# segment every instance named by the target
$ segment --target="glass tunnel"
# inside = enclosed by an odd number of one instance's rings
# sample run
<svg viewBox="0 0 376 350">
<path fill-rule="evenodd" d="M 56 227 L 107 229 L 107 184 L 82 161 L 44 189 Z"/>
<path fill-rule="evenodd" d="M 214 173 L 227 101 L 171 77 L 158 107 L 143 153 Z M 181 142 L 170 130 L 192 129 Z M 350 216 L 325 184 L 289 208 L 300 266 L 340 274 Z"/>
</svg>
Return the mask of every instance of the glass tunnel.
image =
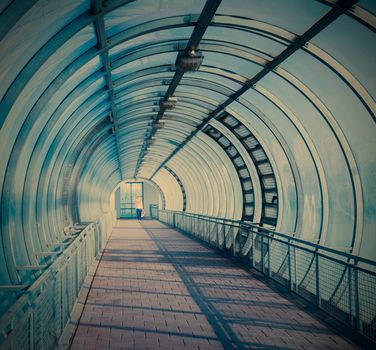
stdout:
<svg viewBox="0 0 376 350">
<path fill-rule="evenodd" d="M 340 254 L 342 260 L 376 273 L 376 122 L 376 2 L 372 0 L 132 0 L 2 0 L 0 4 L 0 193 L 1 197 L 0 250 L 0 316 L 8 314 L 35 283 L 48 287 L 46 282 L 39 282 L 55 262 L 69 250 L 82 230 L 102 232 L 94 242 L 98 253 L 115 218 L 134 217 L 135 196 L 142 196 L 146 217 L 153 216 L 153 209 L 166 213 L 186 214 L 232 221 L 296 239 L 300 242 L 315 245 L 315 252 L 328 247 L 329 254 Z M 351 300 L 370 312 L 360 327 L 368 327 L 367 336 L 376 342 L 376 300 L 370 301 L 370 295 L 376 295 L 376 278 L 363 282 L 367 291 Z M 343 270 L 336 276 L 328 276 L 340 286 Z M 68 275 L 59 281 L 63 288 L 71 283 Z M 71 264 L 90 262 L 85 255 Z M 83 280 L 89 269 L 84 267 L 78 280 Z M 0 343 L 6 333 L 1 322 Z M 61 330 L 67 319 L 61 318 Z M 297 265 L 304 257 L 294 259 Z"/>
</svg>

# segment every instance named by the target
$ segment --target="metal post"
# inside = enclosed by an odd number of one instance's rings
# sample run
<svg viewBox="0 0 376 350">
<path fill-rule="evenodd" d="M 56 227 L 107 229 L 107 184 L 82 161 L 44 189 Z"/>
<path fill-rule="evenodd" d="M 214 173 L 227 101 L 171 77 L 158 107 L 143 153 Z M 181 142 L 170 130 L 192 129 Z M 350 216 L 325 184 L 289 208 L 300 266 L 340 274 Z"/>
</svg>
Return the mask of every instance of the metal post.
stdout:
<svg viewBox="0 0 376 350">
<path fill-rule="evenodd" d="M 347 265 L 348 283 L 348 301 L 349 305 L 350 325 L 353 326 L 353 320 L 352 303 L 352 280 L 351 269 L 350 265 Z"/>
<path fill-rule="evenodd" d="M 262 233 L 261 235 L 261 250 L 260 248 L 261 254 L 261 272 L 264 273 L 264 237 Z"/>
<path fill-rule="evenodd" d="M 218 222 L 215 223 L 216 239 L 216 247 L 219 248 L 219 237 L 218 226 Z"/>
<path fill-rule="evenodd" d="M 288 285 L 290 290 L 292 290 L 292 286 L 291 269 L 291 249 L 289 239 L 287 243 L 288 245 L 288 254 L 287 258 L 288 266 Z"/>
<path fill-rule="evenodd" d="M 267 248 L 268 258 L 268 276 L 271 277 L 270 256 L 271 249 L 269 248 L 271 247 L 270 242 L 270 240 L 271 242 L 270 237 L 268 237 L 267 241 L 268 245 L 267 243 L 268 250 Z"/>
<path fill-rule="evenodd" d="M 248 254 L 249 255 L 250 265 L 252 269 L 254 266 L 254 234 L 252 230 L 251 230 L 249 234 L 251 235 L 251 246 L 250 250 Z"/>
<path fill-rule="evenodd" d="M 33 350 L 34 348 L 34 315 L 33 311 L 31 311 L 29 320 L 30 320 L 29 338 L 30 344 L 29 342 L 30 348 L 30 350 Z"/>
<path fill-rule="evenodd" d="M 290 283 L 292 284 L 290 285 L 294 287 L 292 288 L 295 292 L 297 289 L 297 271 L 296 254 L 296 249 L 294 245 L 293 249 L 293 253 L 294 269 L 294 283 Z"/>
<path fill-rule="evenodd" d="M 316 256 L 315 262 L 316 268 L 316 304 L 318 308 L 320 305 L 320 284 L 319 280 L 320 276 L 319 271 L 319 256 L 317 251 L 315 252 Z"/>
<path fill-rule="evenodd" d="M 235 238 L 234 227 L 232 226 L 230 226 L 230 230 L 231 234 L 230 236 L 231 238 L 232 250 L 232 254 L 235 258 L 236 252 L 236 245 Z"/>
<path fill-rule="evenodd" d="M 358 270 L 355 265 L 353 268 L 354 272 L 354 287 L 355 315 L 355 327 L 358 332 L 361 332 L 360 310 L 359 293 L 359 285 L 358 274 Z"/>
</svg>

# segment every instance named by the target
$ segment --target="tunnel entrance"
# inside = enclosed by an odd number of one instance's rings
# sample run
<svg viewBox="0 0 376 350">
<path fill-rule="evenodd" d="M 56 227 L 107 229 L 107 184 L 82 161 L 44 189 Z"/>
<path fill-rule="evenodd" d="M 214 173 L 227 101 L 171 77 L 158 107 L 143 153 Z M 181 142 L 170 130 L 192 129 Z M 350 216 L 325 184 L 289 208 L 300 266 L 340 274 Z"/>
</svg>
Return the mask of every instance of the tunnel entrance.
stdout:
<svg viewBox="0 0 376 350">
<path fill-rule="evenodd" d="M 111 200 L 113 208 L 116 210 L 117 219 L 132 219 L 136 218 L 136 208 L 139 207 L 143 208 L 145 213 L 145 218 L 150 217 L 150 206 L 156 206 L 160 208 L 164 208 L 163 201 L 163 195 L 159 189 L 151 183 L 146 181 L 128 181 L 130 180 L 120 183 L 114 192 Z"/>
<path fill-rule="evenodd" d="M 119 203 L 117 203 L 117 207 L 120 209 L 118 215 L 120 219 L 132 218 L 136 218 L 136 208 L 143 208 L 144 198 L 144 182 L 129 182 L 127 183 L 122 183 L 119 187 L 119 195 L 115 197 L 118 199 Z"/>
</svg>

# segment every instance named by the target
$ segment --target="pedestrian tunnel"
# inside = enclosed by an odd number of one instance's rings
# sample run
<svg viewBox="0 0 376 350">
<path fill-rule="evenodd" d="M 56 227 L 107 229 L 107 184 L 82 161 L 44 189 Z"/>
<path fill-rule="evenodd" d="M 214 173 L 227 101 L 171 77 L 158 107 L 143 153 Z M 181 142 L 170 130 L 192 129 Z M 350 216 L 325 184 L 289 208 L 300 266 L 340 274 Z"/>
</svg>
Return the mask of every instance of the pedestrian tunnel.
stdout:
<svg viewBox="0 0 376 350">
<path fill-rule="evenodd" d="M 70 0 L 63 3 L 57 0 L 5 1 L 0 2 L 0 295 L 0 345 L 16 348 L 12 341 L 20 338 L 16 330 L 29 328 L 29 348 L 49 348 L 60 340 L 85 280 L 104 248 L 117 218 L 131 223 L 138 202 L 142 202 L 147 220 L 153 218 L 193 236 L 251 266 L 336 317 L 367 340 L 376 341 L 376 240 L 376 190 L 374 178 L 376 163 L 375 95 L 376 5 L 372 0 L 245 1 L 237 0 L 182 1 L 178 0 Z M 53 331 L 43 332 L 52 319 L 56 323 Z"/>
</svg>

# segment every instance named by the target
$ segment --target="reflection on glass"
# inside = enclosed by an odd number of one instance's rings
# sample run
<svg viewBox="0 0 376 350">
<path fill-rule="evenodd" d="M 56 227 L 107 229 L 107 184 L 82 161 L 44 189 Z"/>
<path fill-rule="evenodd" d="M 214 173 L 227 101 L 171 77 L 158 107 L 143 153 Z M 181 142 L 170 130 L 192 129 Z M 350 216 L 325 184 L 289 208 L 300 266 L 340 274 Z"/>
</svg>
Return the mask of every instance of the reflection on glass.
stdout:
<svg viewBox="0 0 376 350">
<path fill-rule="evenodd" d="M 121 184 L 120 189 L 120 218 L 136 218 L 136 208 L 143 208 L 143 183 L 129 182 L 131 183 L 125 183 Z"/>
</svg>

